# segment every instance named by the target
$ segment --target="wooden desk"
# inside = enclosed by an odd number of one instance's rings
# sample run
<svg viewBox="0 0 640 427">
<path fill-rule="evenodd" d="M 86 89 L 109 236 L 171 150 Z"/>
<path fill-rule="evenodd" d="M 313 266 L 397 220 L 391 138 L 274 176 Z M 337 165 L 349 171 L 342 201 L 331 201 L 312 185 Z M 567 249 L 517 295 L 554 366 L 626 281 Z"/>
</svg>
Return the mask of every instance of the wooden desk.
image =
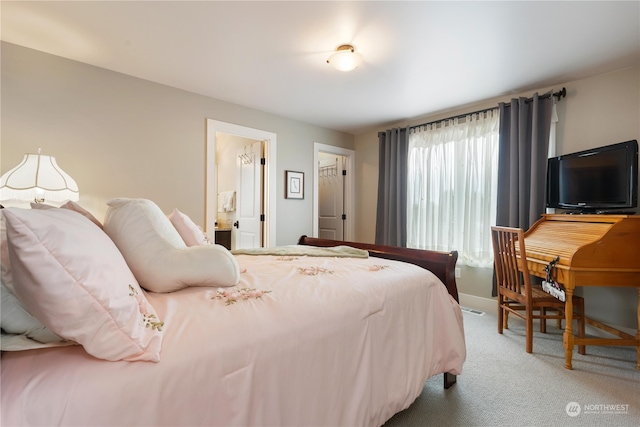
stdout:
<svg viewBox="0 0 640 427">
<path fill-rule="evenodd" d="M 636 368 L 640 370 L 640 327 L 634 336 L 591 319 L 585 319 L 588 323 L 618 338 L 578 338 L 574 336 L 572 326 L 572 296 L 576 286 L 631 287 L 637 287 L 639 299 L 637 313 L 640 325 L 640 215 L 589 215 L 545 214 L 525 234 L 525 242 L 527 254 L 527 263 L 530 273 L 543 278 L 547 277 L 544 267 L 558 256 L 561 257 L 555 268 L 555 280 L 564 286 L 566 294 L 565 311 L 566 323 L 563 338 L 563 344 L 565 351 L 565 368 L 572 369 L 572 352 L 575 345 L 636 346 L 638 355 Z"/>
</svg>

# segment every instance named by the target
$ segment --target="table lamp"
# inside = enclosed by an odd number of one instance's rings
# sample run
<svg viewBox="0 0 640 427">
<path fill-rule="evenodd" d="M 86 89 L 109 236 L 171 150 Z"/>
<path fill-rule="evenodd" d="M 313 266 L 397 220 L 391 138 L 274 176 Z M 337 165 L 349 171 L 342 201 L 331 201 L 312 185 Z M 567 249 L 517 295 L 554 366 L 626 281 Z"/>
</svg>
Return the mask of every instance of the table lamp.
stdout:
<svg viewBox="0 0 640 427">
<path fill-rule="evenodd" d="M 0 177 L 0 201 L 16 200 L 21 201 L 33 201 L 37 203 L 52 202 L 62 202 L 68 200 L 79 201 L 79 190 L 75 181 L 57 165 L 55 157 L 41 154 L 39 149 L 37 154 L 25 154 L 21 163 Z"/>
</svg>

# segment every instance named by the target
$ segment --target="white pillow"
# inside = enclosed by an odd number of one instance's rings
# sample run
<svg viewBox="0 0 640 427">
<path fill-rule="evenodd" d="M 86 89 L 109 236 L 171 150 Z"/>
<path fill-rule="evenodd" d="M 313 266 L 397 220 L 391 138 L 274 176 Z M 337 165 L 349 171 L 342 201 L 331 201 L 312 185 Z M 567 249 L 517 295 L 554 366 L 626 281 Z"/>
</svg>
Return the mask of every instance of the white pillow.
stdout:
<svg viewBox="0 0 640 427">
<path fill-rule="evenodd" d="M 1 303 L 0 316 L 0 327 L 5 333 L 15 335 L 23 335 L 33 340 L 43 343 L 63 342 L 65 340 L 52 332 L 47 328 L 36 318 L 30 314 L 26 307 L 22 304 L 18 298 L 9 291 L 0 280 L 0 299 Z"/>
<path fill-rule="evenodd" d="M 174 209 L 172 213 L 168 217 L 173 225 L 180 235 L 186 245 L 190 247 L 193 246 L 208 244 L 210 243 L 204 233 L 188 216 L 177 209 Z"/>
<path fill-rule="evenodd" d="M 240 276 L 237 260 L 227 249 L 219 245 L 203 245 L 187 247 L 179 233 L 157 205 L 146 199 L 135 199 L 120 198 L 110 200 L 104 223 L 104 230 L 116 244 L 142 287 L 153 292 L 171 292 L 190 286 L 232 286 L 238 283 Z"/>
<path fill-rule="evenodd" d="M 52 331 L 63 338 L 77 342 L 82 345 L 89 354 L 104 360 L 159 361 L 162 339 L 162 323 L 158 319 L 154 309 L 148 302 L 121 254 L 108 236 L 86 217 L 67 209 L 30 209 L 6 208 L 4 212 L 15 293 L 33 315 Z"/>
</svg>

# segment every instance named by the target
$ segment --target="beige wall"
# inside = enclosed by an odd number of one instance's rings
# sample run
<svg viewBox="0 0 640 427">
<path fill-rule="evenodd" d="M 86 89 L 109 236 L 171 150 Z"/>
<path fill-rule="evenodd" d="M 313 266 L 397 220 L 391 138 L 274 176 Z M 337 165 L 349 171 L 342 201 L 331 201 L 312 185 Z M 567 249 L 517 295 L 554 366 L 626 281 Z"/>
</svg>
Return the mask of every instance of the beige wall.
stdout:
<svg viewBox="0 0 640 427">
<path fill-rule="evenodd" d="M 187 92 L 6 43 L 1 44 L 1 97 L 0 172 L 4 172 L 16 165 L 26 152 L 34 152 L 40 147 L 45 154 L 55 155 L 60 166 L 76 179 L 81 189 L 80 203 L 101 219 L 106 209 L 105 201 L 113 197 L 144 197 L 154 200 L 166 213 L 177 207 L 203 225 L 205 212 L 206 118 L 277 133 L 277 186 L 277 245 L 294 244 L 300 234 L 312 234 L 312 197 L 302 200 L 284 200 L 284 171 L 290 169 L 305 172 L 305 194 L 311 194 L 313 186 L 313 141 L 356 150 L 356 221 L 355 240 L 369 242 L 374 241 L 378 160 L 377 132 L 386 128 L 355 136 L 319 127 Z M 569 95 L 559 103 L 558 150 L 560 154 L 629 139 L 640 139 L 640 71 L 637 67 L 564 84 Z M 606 320 L 635 327 L 636 292 L 631 289 L 589 289 L 586 307 L 603 300 Z M 463 268 L 459 285 L 461 293 L 490 298 L 490 270 Z M 452 111 L 395 125 L 412 125 L 492 106 L 511 97 L 501 97 Z M 551 88 L 540 88 L 541 94 Z M 531 92 L 516 95 L 530 96 Z"/>
<path fill-rule="evenodd" d="M 633 139 L 640 140 L 640 67 L 635 67 L 592 77 L 560 84 L 552 88 L 541 88 L 537 91 L 541 94 L 553 89 L 558 90 L 564 86 L 567 90 L 567 97 L 558 103 L 557 151 L 559 155 Z M 377 132 L 393 127 L 415 125 L 495 106 L 500 102 L 507 101 L 514 97 L 523 96 L 530 97 L 533 91 L 493 99 L 448 112 L 392 125 L 356 136 L 355 143 L 356 151 L 357 189 L 356 212 L 374 212 L 374 215 L 360 215 L 356 230 L 356 241 L 374 242 L 375 237 L 376 204 L 377 196 L 378 146 Z M 594 318 L 635 329 L 637 323 L 636 311 L 638 295 L 636 289 L 626 288 L 605 289 L 601 288 L 592 288 L 582 291 L 586 300 L 587 312 Z M 480 269 L 463 266 L 458 284 L 461 293 L 491 299 L 491 269 Z"/>
<path fill-rule="evenodd" d="M 311 194 L 313 186 L 313 141 L 353 149 L 353 136 L 236 105 L 6 43 L 1 44 L 1 120 L 0 171 L 7 171 L 21 161 L 25 152 L 35 152 L 41 147 L 44 154 L 55 155 L 59 165 L 77 181 L 81 192 L 80 203 L 102 219 L 106 210 L 106 200 L 115 197 L 140 197 L 152 199 L 167 213 L 177 207 L 203 226 L 205 212 L 206 118 L 277 133 L 277 245 L 294 244 L 300 235 L 312 233 L 312 197 L 293 201 L 284 199 L 284 171 L 290 169 L 305 172 L 305 194 Z"/>
</svg>

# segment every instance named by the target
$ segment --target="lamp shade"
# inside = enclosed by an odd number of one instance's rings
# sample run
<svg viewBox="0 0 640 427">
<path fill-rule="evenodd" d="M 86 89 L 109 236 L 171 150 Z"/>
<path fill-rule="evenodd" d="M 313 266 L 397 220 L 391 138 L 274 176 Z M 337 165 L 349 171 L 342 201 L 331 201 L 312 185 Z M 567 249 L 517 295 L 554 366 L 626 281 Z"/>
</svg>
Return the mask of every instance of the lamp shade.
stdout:
<svg viewBox="0 0 640 427">
<path fill-rule="evenodd" d="M 350 71 L 358 67 L 362 61 L 362 56 L 356 52 L 352 45 L 340 45 L 337 49 L 326 61 L 338 70 L 343 71 Z"/>
<path fill-rule="evenodd" d="M 21 163 L 0 177 L 0 200 L 4 201 L 13 200 L 44 202 L 44 200 L 58 202 L 69 200 L 77 201 L 79 197 L 79 190 L 75 181 L 57 165 L 55 157 L 38 154 L 25 154 Z"/>
</svg>

